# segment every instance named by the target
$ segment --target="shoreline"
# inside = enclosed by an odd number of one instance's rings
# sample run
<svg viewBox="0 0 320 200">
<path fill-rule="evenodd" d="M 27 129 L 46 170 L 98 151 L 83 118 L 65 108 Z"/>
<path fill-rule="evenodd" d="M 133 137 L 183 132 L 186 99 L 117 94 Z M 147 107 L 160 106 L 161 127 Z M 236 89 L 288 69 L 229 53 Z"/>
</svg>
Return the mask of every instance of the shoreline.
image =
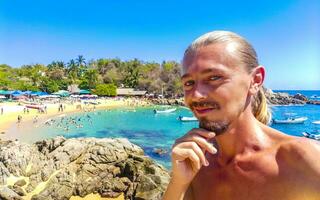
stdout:
<svg viewBox="0 0 320 200">
<path fill-rule="evenodd" d="M 33 121 L 35 116 L 38 116 L 36 126 L 41 124 L 50 119 L 58 117 L 62 115 L 71 115 L 75 113 L 83 113 L 101 110 L 104 110 L 120 108 L 136 109 L 134 108 L 139 107 L 152 106 L 148 102 L 143 100 L 127 99 L 100 99 L 95 102 L 101 102 L 96 105 L 80 103 L 70 104 L 64 102 L 65 108 L 64 112 L 58 112 L 59 103 L 50 104 L 46 104 L 48 107 L 46 114 L 41 114 L 35 109 L 29 109 L 29 113 L 24 113 L 23 109 L 25 105 L 18 105 L 18 102 L 12 102 L 0 103 L 0 107 L 2 106 L 8 110 L 2 116 L 0 113 L 0 133 L 0 140 L 10 140 L 12 141 L 18 139 L 14 133 L 15 128 L 22 128 L 26 127 L 27 128 L 31 127 L 34 128 L 35 124 Z M 71 199 L 76 200 L 89 200 L 93 199 L 102 200 L 124 200 L 124 193 L 121 193 L 120 196 L 113 198 L 107 198 L 103 197 L 96 193 L 90 193 L 84 197 L 76 196 L 72 195 Z M 23 199 L 30 199 L 30 195 L 34 195 L 40 192 L 37 190 L 27 194 Z M 8 182 L 15 182 L 17 178 L 24 178 L 22 177 L 13 177 L 12 179 L 8 178 Z M 17 118 L 18 114 L 22 116 L 22 120 L 19 125 L 17 122 Z M 78 105 L 81 105 L 81 108 L 79 109 Z"/>
<path fill-rule="evenodd" d="M 12 102 L 0 103 L 0 106 L 15 107 L 16 110 L 0 115 L 0 139 L 13 139 L 11 138 L 7 137 L 11 135 L 10 130 L 16 126 L 22 125 L 23 126 L 30 125 L 34 124 L 35 117 L 38 116 L 37 123 L 44 122 L 52 118 L 58 117 L 61 115 L 68 115 L 76 113 L 84 113 L 99 110 L 111 109 L 125 107 L 131 108 L 139 106 L 151 105 L 144 101 L 137 101 L 133 99 L 120 99 L 122 100 L 109 99 L 103 100 L 101 99 L 96 101 L 101 103 L 94 105 L 91 104 L 89 105 L 81 103 L 77 103 L 72 105 L 65 103 L 61 103 L 65 106 L 65 110 L 62 112 L 58 112 L 58 108 L 59 104 L 48 104 L 47 114 L 41 114 L 35 109 L 28 109 L 30 110 L 28 114 L 23 112 L 23 105 L 18 105 L 17 101 L 14 103 Z M 22 121 L 18 125 L 17 119 L 18 115 L 22 115 Z M 81 108 L 77 107 L 77 106 L 81 105 Z"/>
</svg>

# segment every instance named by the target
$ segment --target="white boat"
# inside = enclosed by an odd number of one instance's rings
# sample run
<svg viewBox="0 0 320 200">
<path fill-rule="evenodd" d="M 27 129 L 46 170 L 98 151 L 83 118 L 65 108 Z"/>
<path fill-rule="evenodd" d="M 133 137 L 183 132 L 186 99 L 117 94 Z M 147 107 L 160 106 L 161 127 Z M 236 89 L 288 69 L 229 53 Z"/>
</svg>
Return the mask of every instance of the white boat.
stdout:
<svg viewBox="0 0 320 200">
<path fill-rule="evenodd" d="M 317 134 L 305 132 L 302 132 L 302 135 L 305 137 L 317 140 L 320 140 L 320 133 Z"/>
<path fill-rule="evenodd" d="M 156 110 L 155 108 L 154 113 L 156 114 L 167 113 L 171 113 L 177 110 L 175 109 L 177 108 L 170 108 L 172 109 L 160 110 Z"/>
<path fill-rule="evenodd" d="M 183 122 L 188 122 L 197 121 L 199 120 L 195 117 L 187 117 L 179 116 L 178 120 L 179 120 Z"/>
<path fill-rule="evenodd" d="M 282 120 L 278 119 L 274 119 L 273 122 L 273 123 L 278 124 L 298 124 L 303 123 L 307 120 L 309 119 L 306 117 L 300 117 L 298 118 L 289 118 Z"/>
<path fill-rule="evenodd" d="M 318 121 L 311 122 L 314 124 L 320 125 L 320 120 Z"/>
</svg>

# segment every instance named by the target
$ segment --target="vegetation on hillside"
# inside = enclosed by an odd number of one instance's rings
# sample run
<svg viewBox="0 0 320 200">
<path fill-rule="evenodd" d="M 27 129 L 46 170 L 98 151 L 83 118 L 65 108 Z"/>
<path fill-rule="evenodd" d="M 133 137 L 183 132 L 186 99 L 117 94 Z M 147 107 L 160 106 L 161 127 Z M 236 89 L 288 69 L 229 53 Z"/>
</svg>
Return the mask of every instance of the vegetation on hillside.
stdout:
<svg viewBox="0 0 320 200">
<path fill-rule="evenodd" d="M 113 91 L 112 86 L 121 87 L 127 87 L 134 88 L 138 90 L 147 90 L 148 93 L 163 94 L 170 97 L 182 95 L 182 86 L 180 82 L 180 67 L 178 63 L 174 61 L 164 61 L 160 64 L 155 62 L 146 62 L 136 59 L 127 61 L 123 61 L 117 58 L 111 59 L 101 59 L 88 61 L 80 54 L 77 58 L 73 59 L 66 63 L 62 61 L 54 61 L 47 65 L 40 64 L 24 65 L 18 68 L 14 68 L 5 64 L 0 64 L 0 90 L 21 90 L 42 91 L 52 93 L 61 90 L 67 90 L 69 85 L 75 84 L 81 89 L 88 89 L 96 92 L 106 90 Z"/>
</svg>

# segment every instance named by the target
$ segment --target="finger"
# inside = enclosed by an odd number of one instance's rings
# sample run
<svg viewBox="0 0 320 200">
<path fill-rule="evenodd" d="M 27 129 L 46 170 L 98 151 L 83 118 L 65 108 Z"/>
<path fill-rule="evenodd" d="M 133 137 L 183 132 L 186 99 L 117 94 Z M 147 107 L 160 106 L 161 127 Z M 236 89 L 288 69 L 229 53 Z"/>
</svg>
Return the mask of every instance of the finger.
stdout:
<svg viewBox="0 0 320 200">
<path fill-rule="evenodd" d="M 172 152 L 172 159 L 177 161 L 179 162 L 184 161 L 188 162 L 186 161 L 190 160 L 191 164 L 194 169 L 200 169 L 201 163 L 200 165 L 200 160 L 198 156 L 194 151 L 193 149 L 189 147 L 187 148 L 183 148 L 179 146 L 179 147 L 174 148 Z M 185 145 L 184 143 L 183 145 Z"/>
<path fill-rule="evenodd" d="M 182 143 L 181 148 L 185 148 L 192 149 L 196 154 L 200 160 L 202 165 L 207 166 L 209 165 L 209 163 L 205 157 L 204 151 L 202 151 L 202 149 L 194 142 L 184 142 L 186 143 Z"/>
<path fill-rule="evenodd" d="M 217 153 L 217 149 L 214 147 L 212 143 L 211 143 L 207 140 L 202 137 L 198 136 L 193 136 L 189 138 L 186 138 L 185 142 L 186 141 L 192 141 L 197 143 L 201 148 L 202 149 L 209 152 L 213 154 Z"/>
<path fill-rule="evenodd" d="M 200 136 L 207 140 L 212 139 L 215 135 L 215 133 L 213 132 L 208 132 L 207 130 L 201 129 L 192 129 L 192 130 L 187 133 L 187 134 L 182 137 L 179 138 L 175 140 L 175 142 L 173 146 L 174 146 L 179 143 L 182 143 L 180 142 L 187 140 L 185 139 L 191 137 L 195 135 Z"/>
<path fill-rule="evenodd" d="M 195 128 L 191 130 L 190 133 L 191 134 L 197 134 L 207 139 L 210 139 L 216 136 L 217 135 L 213 132 L 211 132 L 205 129 L 199 128 Z"/>
<path fill-rule="evenodd" d="M 176 141 L 177 143 L 172 146 L 174 147 L 178 144 L 185 142 L 191 141 L 195 142 L 203 149 L 213 154 L 217 153 L 217 149 L 207 140 L 203 137 L 198 135 L 192 135 L 188 136 L 181 138 Z"/>
<path fill-rule="evenodd" d="M 192 167 L 195 172 L 199 170 L 201 167 L 200 160 L 196 153 L 193 150 L 189 149 L 184 149 L 182 150 L 186 152 L 184 152 L 187 156 L 187 157 L 191 162 Z"/>
</svg>

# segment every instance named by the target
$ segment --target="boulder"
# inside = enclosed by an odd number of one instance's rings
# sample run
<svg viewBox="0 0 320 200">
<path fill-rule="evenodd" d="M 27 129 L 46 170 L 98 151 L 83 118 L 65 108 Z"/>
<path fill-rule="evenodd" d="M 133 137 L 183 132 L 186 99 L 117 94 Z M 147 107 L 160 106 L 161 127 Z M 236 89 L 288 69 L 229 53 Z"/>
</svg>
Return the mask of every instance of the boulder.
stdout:
<svg viewBox="0 0 320 200">
<path fill-rule="evenodd" d="M 297 93 L 297 94 L 293 96 L 293 98 L 306 102 L 308 101 L 308 98 L 305 96 L 299 93 Z"/>
<path fill-rule="evenodd" d="M 103 197 L 117 197 L 123 193 L 126 199 L 161 199 L 170 178 L 168 171 L 148 157 L 144 155 L 142 148 L 129 142 L 127 139 L 116 139 L 76 138 L 68 139 L 61 137 L 55 137 L 57 138 L 40 141 L 32 145 L 14 141 L 0 141 L 0 159 L 4 162 L 0 162 L 0 199 L 20 199 L 25 195 L 35 190 L 38 185 L 44 186 L 40 192 L 32 196 L 33 200 L 48 200 L 70 199 L 71 196 L 79 196 L 83 197 L 91 193 L 98 193 Z M 11 176 L 23 176 L 29 178 L 28 184 L 22 178 L 11 185 L 7 185 L 7 178 Z"/>
</svg>

